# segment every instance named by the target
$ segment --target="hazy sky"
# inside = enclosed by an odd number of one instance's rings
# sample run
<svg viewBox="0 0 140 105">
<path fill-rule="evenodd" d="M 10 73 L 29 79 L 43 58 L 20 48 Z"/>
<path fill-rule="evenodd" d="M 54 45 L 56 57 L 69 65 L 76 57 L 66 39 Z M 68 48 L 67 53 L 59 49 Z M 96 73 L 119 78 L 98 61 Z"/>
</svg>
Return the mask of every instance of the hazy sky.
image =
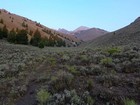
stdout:
<svg viewBox="0 0 140 105">
<path fill-rule="evenodd" d="M 81 26 L 96 27 L 104 29 L 109 31 L 113 31 L 118 29 L 127 25 L 133 21 L 138 17 L 140 16 L 140 0 L 0 0 L 0 8 L 1 8 L 5 9 L 13 13 L 26 17 L 35 21 L 37 21 L 46 26 L 52 28 L 56 29 L 60 28 L 64 28 L 69 30 L 73 30 L 78 27 Z"/>
</svg>

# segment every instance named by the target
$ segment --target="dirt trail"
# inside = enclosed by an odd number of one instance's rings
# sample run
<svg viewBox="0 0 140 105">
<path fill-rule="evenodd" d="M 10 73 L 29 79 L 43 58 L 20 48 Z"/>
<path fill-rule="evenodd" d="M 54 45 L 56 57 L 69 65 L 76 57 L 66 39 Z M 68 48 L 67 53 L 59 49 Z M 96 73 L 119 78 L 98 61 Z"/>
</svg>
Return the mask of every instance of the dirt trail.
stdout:
<svg viewBox="0 0 140 105">
<path fill-rule="evenodd" d="M 36 97 L 35 96 L 35 92 L 37 88 L 37 85 L 34 83 L 30 83 L 26 93 L 22 98 L 18 100 L 19 101 L 15 104 L 17 105 L 37 105 Z"/>
<path fill-rule="evenodd" d="M 36 91 L 39 87 L 39 85 L 40 84 L 36 83 L 36 78 L 37 78 L 39 73 L 37 73 L 40 72 L 40 73 L 45 69 L 46 71 L 47 66 L 46 65 L 47 61 L 45 61 L 37 67 L 35 71 L 37 71 L 39 72 L 36 72 L 36 73 L 33 77 L 31 73 L 32 78 L 29 83 L 27 89 L 28 87 L 27 91 L 23 97 L 19 99 L 15 105 L 37 105 L 36 96 Z"/>
</svg>

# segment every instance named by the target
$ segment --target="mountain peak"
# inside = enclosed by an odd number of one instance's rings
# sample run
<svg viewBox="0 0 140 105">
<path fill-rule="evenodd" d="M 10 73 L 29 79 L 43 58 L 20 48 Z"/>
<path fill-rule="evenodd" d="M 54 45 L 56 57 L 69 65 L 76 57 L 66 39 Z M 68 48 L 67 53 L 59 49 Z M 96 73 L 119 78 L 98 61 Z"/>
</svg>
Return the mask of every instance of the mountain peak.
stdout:
<svg viewBox="0 0 140 105">
<path fill-rule="evenodd" d="M 87 30 L 91 28 L 85 26 L 81 26 L 79 27 L 72 32 L 78 32 L 83 30 Z"/>
</svg>

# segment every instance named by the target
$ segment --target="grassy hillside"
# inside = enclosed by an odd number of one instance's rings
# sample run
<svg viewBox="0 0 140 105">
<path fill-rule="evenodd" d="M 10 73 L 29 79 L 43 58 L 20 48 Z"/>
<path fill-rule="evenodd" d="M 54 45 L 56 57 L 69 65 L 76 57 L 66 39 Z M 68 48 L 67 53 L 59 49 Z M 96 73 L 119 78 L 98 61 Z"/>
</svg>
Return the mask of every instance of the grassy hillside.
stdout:
<svg viewBox="0 0 140 105">
<path fill-rule="evenodd" d="M 61 33 L 51 29 L 39 23 L 40 22 L 33 21 L 27 18 L 11 13 L 3 9 L 0 9 L 0 28 L 3 28 L 5 24 L 7 28 L 10 32 L 13 29 L 17 31 L 23 29 L 27 30 L 28 32 L 28 37 L 30 40 L 32 36 L 33 37 L 34 32 L 38 29 L 38 31 L 40 31 L 42 38 L 46 38 L 45 37 L 49 38 L 49 36 L 54 35 L 54 36 L 56 35 L 60 38 L 64 40 L 66 40 L 64 41 L 68 44 L 66 45 L 72 46 L 76 43 L 73 42 L 80 42 L 80 40 L 79 40 L 73 36 L 66 34 Z"/>
</svg>

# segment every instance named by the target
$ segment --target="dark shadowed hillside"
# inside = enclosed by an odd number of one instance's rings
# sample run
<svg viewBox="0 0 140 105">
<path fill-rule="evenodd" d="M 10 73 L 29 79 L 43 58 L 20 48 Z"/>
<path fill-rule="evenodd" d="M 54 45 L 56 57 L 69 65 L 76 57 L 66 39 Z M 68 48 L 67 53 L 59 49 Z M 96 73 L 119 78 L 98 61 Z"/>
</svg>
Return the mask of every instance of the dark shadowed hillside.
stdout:
<svg viewBox="0 0 140 105">
<path fill-rule="evenodd" d="M 129 25 L 123 28 L 113 32 L 107 34 L 92 41 L 89 46 L 91 47 L 102 46 L 118 45 L 122 45 L 135 44 L 139 45 L 140 43 L 140 17 L 138 18 L 133 22 Z"/>
</svg>

